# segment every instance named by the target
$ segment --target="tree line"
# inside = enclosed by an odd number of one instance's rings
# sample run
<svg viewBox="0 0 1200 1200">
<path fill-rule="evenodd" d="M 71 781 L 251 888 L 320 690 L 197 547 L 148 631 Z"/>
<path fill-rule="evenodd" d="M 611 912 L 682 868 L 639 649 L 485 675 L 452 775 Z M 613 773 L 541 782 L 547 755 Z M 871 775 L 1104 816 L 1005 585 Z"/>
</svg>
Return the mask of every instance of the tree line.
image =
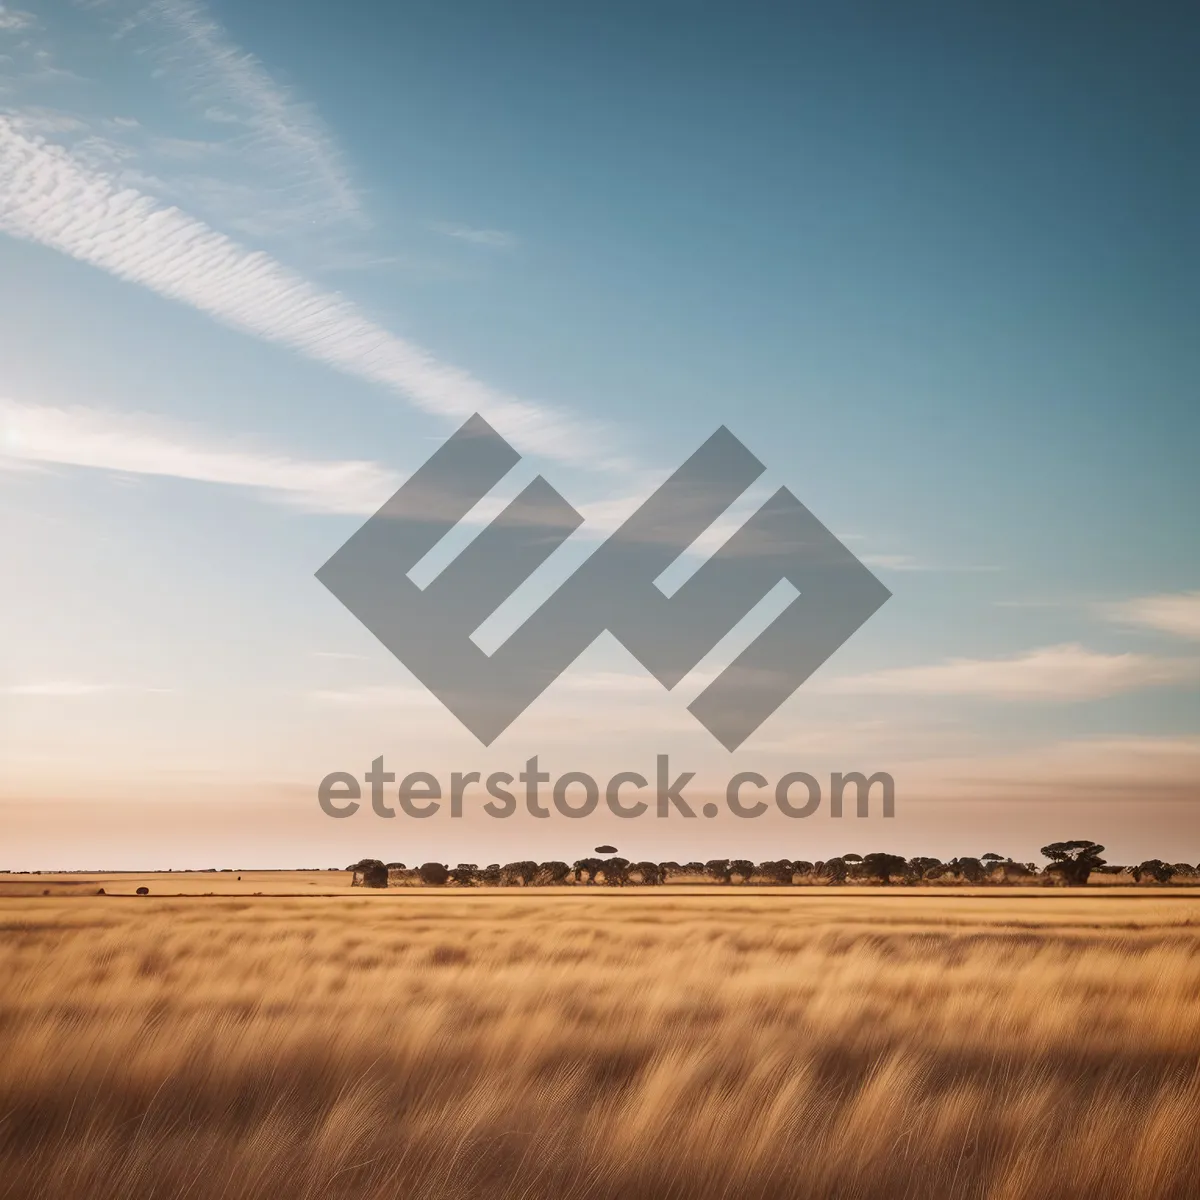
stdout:
<svg viewBox="0 0 1200 1200">
<path fill-rule="evenodd" d="M 715 859 L 704 862 L 635 862 L 614 854 L 584 857 L 574 862 L 525 860 L 481 867 L 474 863 L 447 864 L 428 862 L 414 867 L 367 858 L 349 865 L 354 885 L 379 888 L 395 885 L 456 886 L 548 886 L 572 884 L 616 886 L 657 886 L 673 882 L 708 882 L 722 884 L 835 884 L 910 885 L 924 883 L 979 884 L 1039 881 L 1048 885 L 1085 886 L 1094 873 L 1123 876 L 1133 883 L 1164 883 L 1200 875 L 1200 866 L 1151 859 L 1134 866 L 1110 865 L 1102 856 L 1105 846 L 1083 839 L 1052 843 L 1040 849 L 1046 864 L 1016 862 L 991 851 L 978 857 L 957 857 L 945 862 L 933 857 L 905 857 L 891 853 L 847 854 L 816 862 L 782 859 L 757 863 L 743 859 Z"/>
</svg>

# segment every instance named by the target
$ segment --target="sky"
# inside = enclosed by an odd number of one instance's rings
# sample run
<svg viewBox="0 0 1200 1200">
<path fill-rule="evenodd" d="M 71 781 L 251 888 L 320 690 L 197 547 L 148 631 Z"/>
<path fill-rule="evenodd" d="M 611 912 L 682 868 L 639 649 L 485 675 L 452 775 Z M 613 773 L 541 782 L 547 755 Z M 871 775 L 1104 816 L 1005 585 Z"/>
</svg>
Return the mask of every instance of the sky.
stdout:
<svg viewBox="0 0 1200 1200">
<path fill-rule="evenodd" d="M 1200 562 L 1197 85 L 1200 22 L 1185 4 L 1099 5 L 362 3 L 80 0 L 0 10 L 0 869 L 337 865 L 365 856 L 407 862 L 579 857 L 606 840 L 632 858 L 823 857 L 851 851 L 1004 855 L 1031 862 L 1046 841 L 1091 836 L 1117 861 L 1200 859 Z M 893 597 L 732 755 L 687 713 L 687 703 L 753 633 L 753 618 L 670 692 L 605 633 L 492 745 L 484 749 L 314 578 L 315 571 L 464 420 L 479 411 L 523 457 L 486 502 L 421 565 L 427 584 L 503 504 L 541 473 L 586 519 L 507 609 L 510 628 L 721 424 L 765 463 L 764 479 L 679 564 L 690 571 L 776 488 L 785 485 L 879 577 Z M 547 772 L 654 773 L 658 754 L 694 776 L 688 796 L 721 800 L 730 775 L 888 771 L 896 781 L 896 815 L 672 819 L 485 817 L 473 792 L 462 817 L 329 819 L 317 806 L 317 784 L 332 771 L 362 776 L 381 755 L 389 772 L 518 771 L 535 754 Z"/>
</svg>

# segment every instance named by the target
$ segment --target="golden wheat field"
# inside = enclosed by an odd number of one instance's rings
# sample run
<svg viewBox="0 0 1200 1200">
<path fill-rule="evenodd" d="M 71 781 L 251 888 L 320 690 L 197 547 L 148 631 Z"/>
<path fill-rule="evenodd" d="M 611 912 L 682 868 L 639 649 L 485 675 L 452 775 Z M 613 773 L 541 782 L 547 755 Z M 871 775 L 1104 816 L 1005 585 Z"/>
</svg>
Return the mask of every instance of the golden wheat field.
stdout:
<svg viewBox="0 0 1200 1200">
<path fill-rule="evenodd" d="M 1020 894 L 734 890 L 427 892 L 412 889 L 368 895 L 160 897 L 38 895 L 0 899 L 0 1192 L 9 1197 L 140 1198 L 645 1198 L 706 1197 L 1195 1199 L 1200 1193 L 1200 898 L 1177 892 Z"/>
</svg>

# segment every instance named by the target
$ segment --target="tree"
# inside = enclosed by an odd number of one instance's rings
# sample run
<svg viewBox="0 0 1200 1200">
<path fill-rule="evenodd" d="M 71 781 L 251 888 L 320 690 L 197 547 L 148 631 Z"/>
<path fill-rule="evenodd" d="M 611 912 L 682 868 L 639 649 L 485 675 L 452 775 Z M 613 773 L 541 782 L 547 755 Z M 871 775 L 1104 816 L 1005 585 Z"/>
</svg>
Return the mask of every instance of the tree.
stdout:
<svg viewBox="0 0 1200 1200">
<path fill-rule="evenodd" d="M 757 874 L 775 884 L 782 885 L 791 885 L 794 872 L 794 863 L 788 859 L 761 862 L 756 869 Z"/>
<path fill-rule="evenodd" d="M 848 872 L 847 863 L 843 857 L 835 857 L 822 863 L 818 862 L 813 873 L 827 878 L 831 884 L 840 884 L 845 882 Z"/>
<path fill-rule="evenodd" d="M 376 888 L 386 888 L 388 884 L 388 869 L 381 860 L 373 859 L 363 859 L 351 865 L 349 869 L 353 872 L 352 886 L 360 886 Z"/>
<path fill-rule="evenodd" d="M 555 860 L 541 863 L 535 881 L 540 885 L 556 885 L 564 883 L 571 872 L 571 868 L 567 863 Z"/>
<path fill-rule="evenodd" d="M 502 869 L 502 880 L 505 885 L 512 886 L 516 885 L 529 886 L 533 884 L 538 872 L 539 864 L 530 860 L 521 860 L 505 865 Z"/>
<path fill-rule="evenodd" d="M 972 857 L 954 858 L 949 865 L 957 873 L 967 882 L 973 884 L 982 882 L 986 876 L 987 870 L 979 859 Z"/>
<path fill-rule="evenodd" d="M 1006 859 L 1000 866 L 1001 880 L 1006 883 L 1025 878 L 1037 874 L 1036 867 Z"/>
<path fill-rule="evenodd" d="M 1175 873 L 1174 867 L 1157 859 L 1144 861 L 1139 866 L 1129 869 L 1136 882 L 1141 882 L 1143 877 L 1148 877 L 1157 883 L 1163 884 L 1168 883 Z"/>
<path fill-rule="evenodd" d="M 428 862 L 421 865 L 418 869 L 419 876 L 423 884 L 429 886 L 443 886 L 450 878 L 450 872 L 444 864 L 432 862 Z"/>
<path fill-rule="evenodd" d="M 597 875 L 603 866 L 603 861 L 594 857 L 587 857 L 576 861 L 573 865 L 573 869 L 576 883 L 583 882 L 589 885 L 594 883 Z"/>
<path fill-rule="evenodd" d="M 1040 853 L 1052 861 L 1046 869 L 1047 876 L 1059 879 L 1068 886 L 1086 886 L 1091 871 L 1105 865 L 1105 860 L 1100 857 L 1106 847 L 1089 840 L 1075 840 L 1052 843 L 1042 848 Z"/>
<path fill-rule="evenodd" d="M 705 872 L 717 882 L 730 883 L 730 860 L 724 859 L 716 859 L 705 862 Z"/>
<path fill-rule="evenodd" d="M 628 881 L 629 869 L 631 865 L 630 861 L 620 856 L 615 856 L 602 860 L 601 865 L 605 883 L 610 886 L 624 886 Z"/>
<path fill-rule="evenodd" d="M 630 875 L 637 875 L 641 884 L 648 886 L 658 886 L 662 881 L 662 873 L 659 864 L 647 861 L 633 863 L 629 870 Z"/>
<path fill-rule="evenodd" d="M 730 861 L 728 870 L 730 877 L 737 875 L 742 883 L 748 883 L 753 875 L 755 870 L 755 864 L 749 860 L 738 859 Z"/>
<path fill-rule="evenodd" d="M 909 860 L 908 864 L 909 872 L 914 879 L 921 880 L 933 880 L 939 877 L 944 871 L 944 867 L 941 861 L 934 857 L 918 856 Z"/>
<path fill-rule="evenodd" d="M 478 880 L 478 868 L 476 864 L 460 864 L 448 872 L 450 879 L 460 886 L 471 886 Z"/>
<path fill-rule="evenodd" d="M 867 878 L 876 880 L 885 885 L 890 884 L 892 877 L 906 878 L 908 871 L 908 863 L 901 855 L 878 852 L 868 854 L 863 860 L 863 871 Z"/>
</svg>

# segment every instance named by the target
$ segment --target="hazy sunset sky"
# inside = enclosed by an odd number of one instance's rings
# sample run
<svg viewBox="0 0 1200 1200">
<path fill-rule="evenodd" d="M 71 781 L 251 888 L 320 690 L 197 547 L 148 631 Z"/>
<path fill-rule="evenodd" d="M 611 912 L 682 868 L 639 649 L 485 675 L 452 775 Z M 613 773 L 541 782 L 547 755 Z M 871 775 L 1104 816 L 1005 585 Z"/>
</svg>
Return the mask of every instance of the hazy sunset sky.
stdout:
<svg viewBox="0 0 1200 1200">
<path fill-rule="evenodd" d="M 1108 843 L 1114 859 L 1200 859 L 1200 404 L 1197 21 L 1192 5 L 342 3 L 66 0 L 0 12 L 0 868 L 330 865 L 367 855 L 407 861 L 579 856 L 606 839 L 634 857 L 821 857 L 852 850 L 1033 856 L 1045 841 L 1085 835 Z M 722 423 L 767 464 L 766 480 L 713 536 L 718 542 L 774 487 L 789 487 L 894 593 L 890 601 L 732 756 L 686 710 L 720 654 L 668 693 L 606 634 L 486 751 L 320 584 L 313 572 L 475 410 L 525 456 L 493 497 L 507 500 L 539 472 L 585 515 L 586 525 L 547 563 L 548 588 Z M 698 774 L 689 794 L 719 792 L 734 771 L 890 771 L 898 787 L 895 819 L 587 820 L 325 818 L 314 795 L 328 771 L 365 772 L 378 755 L 392 771 L 517 770 L 534 753 L 548 771 L 653 772 L 657 753 Z M 473 532 L 463 527 L 441 549 L 443 563 Z"/>
</svg>

